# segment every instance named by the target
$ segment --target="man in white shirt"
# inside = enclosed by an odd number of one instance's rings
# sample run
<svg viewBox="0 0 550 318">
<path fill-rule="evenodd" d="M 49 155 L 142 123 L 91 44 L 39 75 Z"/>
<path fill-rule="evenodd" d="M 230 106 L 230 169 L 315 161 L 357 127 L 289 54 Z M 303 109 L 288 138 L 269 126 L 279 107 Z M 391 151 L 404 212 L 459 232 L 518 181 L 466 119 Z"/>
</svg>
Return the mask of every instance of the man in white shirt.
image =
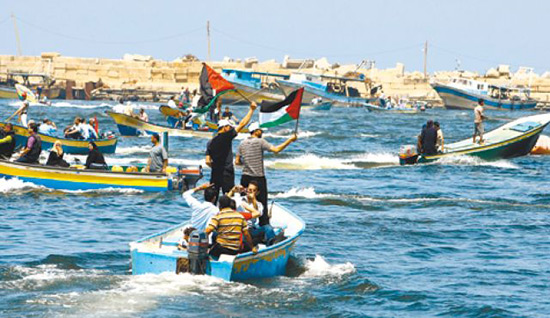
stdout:
<svg viewBox="0 0 550 318">
<path fill-rule="evenodd" d="M 177 108 L 176 102 L 175 101 L 175 97 L 173 96 L 171 96 L 169 101 L 168 102 L 168 106 L 172 108 Z"/>
<path fill-rule="evenodd" d="M 476 140 L 476 136 L 480 136 L 479 144 L 483 144 L 484 142 L 483 135 L 484 133 L 483 120 L 487 119 L 483 112 L 484 101 L 483 99 L 479 99 L 478 104 L 479 105 L 474 108 L 474 126 L 473 143 L 475 144 Z"/>
<path fill-rule="evenodd" d="M 219 213 L 219 209 L 214 203 L 216 199 L 217 195 L 212 184 L 207 183 L 193 189 L 187 191 L 183 193 L 182 197 L 186 202 L 188 206 L 192 209 L 191 220 L 191 226 L 200 232 L 204 232 L 209 223 L 211 218 Z M 193 193 L 204 190 L 204 197 L 205 201 L 201 202 L 193 197 Z"/>
<path fill-rule="evenodd" d="M 85 140 L 89 140 L 89 139 L 93 140 L 98 138 L 97 134 L 95 130 L 90 124 L 86 123 L 85 119 L 81 117 L 81 121 L 79 127 L 80 132 L 82 136 Z"/>
</svg>

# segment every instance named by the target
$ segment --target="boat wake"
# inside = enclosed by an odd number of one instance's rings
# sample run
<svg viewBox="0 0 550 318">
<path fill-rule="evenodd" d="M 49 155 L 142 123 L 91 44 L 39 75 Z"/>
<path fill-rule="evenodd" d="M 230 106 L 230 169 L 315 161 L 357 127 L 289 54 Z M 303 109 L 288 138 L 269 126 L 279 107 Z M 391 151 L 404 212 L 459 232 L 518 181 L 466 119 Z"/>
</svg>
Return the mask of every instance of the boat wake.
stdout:
<svg viewBox="0 0 550 318">
<path fill-rule="evenodd" d="M 282 139 L 286 139 L 290 137 L 294 132 L 294 130 L 292 129 L 284 129 L 274 132 L 267 132 L 262 135 L 265 137 L 278 138 Z M 298 134 L 298 138 L 300 139 L 313 137 L 322 134 L 322 132 L 306 131 L 299 131 Z"/>
<path fill-rule="evenodd" d="M 313 187 L 309 187 L 303 188 L 294 187 L 289 190 L 285 192 L 281 193 L 277 193 L 269 197 L 278 199 L 287 198 L 302 198 L 313 199 L 329 197 L 331 195 L 327 194 L 320 194 L 316 193 L 314 188 Z"/>
<path fill-rule="evenodd" d="M 144 154 L 144 153 L 148 154 L 152 148 L 153 147 L 147 146 L 133 146 L 131 147 L 117 147 L 116 152 L 116 154 L 128 155 L 129 154 L 135 154 L 139 153 L 140 154 Z"/>
<path fill-rule="evenodd" d="M 368 168 L 383 166 L 389 166 L 398 165 L 399 163 L 398 157 L 394 154 L 390 153 L 365 153 L 344 159 L 345 158 L 331 158 L 318 156 L 314 154 L 307 154 L 296 157 L 273 160 L 266 161 L 266 167 L 273 169 L 300 170 L 328 170 L 332 169 L 337 170 Z"/>
<path fill-rule="evenodd" d="M 308 277 L 337 276 L 335 277 L 342 276 L 352 274 L 356 272 L 355 266 L 352 263 L 348 262 L 340 264 L 330 264 L 320 255 L 316 255 L 313 260 L 306 260 L 305 267 L 305 272 L 299 276 L 304 277 Z"/>
<path fill-rule="evenodd" d="M 499 168 L 504 169 L 520 169 L 520 167 L 507 160 L 503 159 L 494 161 L 486 161 L 481 159 L 477 157 L 467 156 L 453 156 L 449 157 L 445 157 L 438 160 L 432 164 L 447 165 L 470 166 L 483 166 Z"/>
<path fill-rule="evenodd" d="M 125 188 L 110 188 L 91 190 L 56 190 L 37 185 L 31 182 L 26 182 L 16 178 L 7 179 L 3 178 L 0 178 L 0 194 L 7 194 L 11 195 L 24 194 L 32 192 L 64 193 L 69 194 L 86 194 L 109 195 L 115 194 L 126 195 L 142 194 L 144 191 L 139 189 Z"/>
<path fill-rule="evenodd" d="M 42 189 L 47 189 L 29 182 L 25 182 L 19 179 L 15 178 L 8 179 L 4 178 L 0 178 L 0 194 L 22 194 L 31 192 Z"/>
</svg>

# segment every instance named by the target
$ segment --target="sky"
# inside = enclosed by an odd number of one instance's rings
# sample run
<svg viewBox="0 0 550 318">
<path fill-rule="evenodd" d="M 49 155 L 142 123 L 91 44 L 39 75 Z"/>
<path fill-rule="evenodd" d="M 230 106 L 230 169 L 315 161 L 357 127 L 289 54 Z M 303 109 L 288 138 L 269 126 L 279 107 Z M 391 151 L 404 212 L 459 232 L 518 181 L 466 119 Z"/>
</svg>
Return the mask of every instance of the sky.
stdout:
<svg viewBox="0 0 550 318">
<path fill-rule="evenodd" d="M 398 0 L 368 1 L 335 0 L 215 1 L 204 0 L 192 1 L 135 1 L 122 0 L 66 1 L 52 0 L 46 1 L 0 0 L 0 55 L 17 55 L 16 39 L 11 14 L 15 14 L 23 55 L 38 55 L 42 52 L 59 52 L 64 56 L 109 58 L 120 59 L 126 53 L 148 55 L 169 61 L 190 53 L 204 61 L 208 58 L 206 23 L 211 22 L 211 60 L 221 60 L 225 57 L 238 58 L 256 57 L 261 61 L 272 59 L 282 62 L 284 55 L 289 55 L 293 58 L 315 58 L 326 57 L 330 63 L 357 64 L 364 60 L 374 60 L 378 68 L 394 67 L 397 62 L 404 63 L 407 71 L 423 71 L 423 45 L 428 40 L 428 71 L 453 70 L 460 64 L 460 69 L 483 72 L 500 64 L 509 64 L 514 71 L 520 66 L 532 67 L 539 75 L 550 69 L 550 43 L 547 39 L 549 1 L 435 0 L 402 1 Z"/>
</svg>

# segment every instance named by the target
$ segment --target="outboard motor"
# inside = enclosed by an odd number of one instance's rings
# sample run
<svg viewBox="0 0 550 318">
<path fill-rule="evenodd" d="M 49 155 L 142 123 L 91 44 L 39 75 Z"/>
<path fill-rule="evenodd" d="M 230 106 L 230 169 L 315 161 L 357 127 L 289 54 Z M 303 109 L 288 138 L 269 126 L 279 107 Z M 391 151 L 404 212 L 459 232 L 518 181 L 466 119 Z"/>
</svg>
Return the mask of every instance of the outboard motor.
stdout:
<svg viewBox="0 0 550 318">
<path fill-rule="evenodd" d="M 203 174 L 202 169 L 202 165 L 197 168 L 193 168 L 186 166 L 181 165 L 177 167 L 177 173 L 173 179 L 174 185 L 174 189 L 178 189 L 183 192 L 189 189 L 195 188 L 198 181 L 202 178 Z"/>
<path fill-rule="evenodd" d="M 189 240 L 188 251 L 189 267 L 189 271 L 193 274 L 205 274 L 207 265 L 208 257 L 208 248 L 209 242 L 206 233 L 197 231 L 193 231 L 190 235 Z"/>
<path fill-rule="evenodd" d="M 405 165 L 416 164 L 418 160 L 418 156 L 419 156 L 416 150 L 416 147 L 412 145 L 404 145 L 406 146 L 402 146 L 399 153 L 399 157 L 400 165 Z"/>
</svg>

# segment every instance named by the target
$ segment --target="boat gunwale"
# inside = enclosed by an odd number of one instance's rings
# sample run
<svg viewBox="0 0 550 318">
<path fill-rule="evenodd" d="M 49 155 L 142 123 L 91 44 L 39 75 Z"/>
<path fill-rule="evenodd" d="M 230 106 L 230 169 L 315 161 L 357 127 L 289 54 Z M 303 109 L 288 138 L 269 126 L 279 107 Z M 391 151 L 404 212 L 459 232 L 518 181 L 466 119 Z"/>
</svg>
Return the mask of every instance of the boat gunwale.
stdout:
<svg viewBox="0 0 550 318">
<path fill-rule="evenodd" d="M 535 105 L 539 102 L 537 100 L 530 97 L 526 100 L 515 101 L 511 99 L 497 99 L 490 96 L 477 93 L 469 91 L 446 84 L 444 83 L 437 82 L 429 84 L 438 93 L 435 86 L 440 86 L 457 91 L 464 95 L 471 96 L 475 98 L 493 102 L 500 103 L 513 106 L 518 105 L 528 105 L 534 103 Z M 503 109 L 503 107 L 498 107 L 490 105 L 485 105 L 492 109 Z M 525 108 L 521 110 L 528 110 L 532 108 Z M 508 110 L 505 107 L 504 110 Z"/>
</svg>

